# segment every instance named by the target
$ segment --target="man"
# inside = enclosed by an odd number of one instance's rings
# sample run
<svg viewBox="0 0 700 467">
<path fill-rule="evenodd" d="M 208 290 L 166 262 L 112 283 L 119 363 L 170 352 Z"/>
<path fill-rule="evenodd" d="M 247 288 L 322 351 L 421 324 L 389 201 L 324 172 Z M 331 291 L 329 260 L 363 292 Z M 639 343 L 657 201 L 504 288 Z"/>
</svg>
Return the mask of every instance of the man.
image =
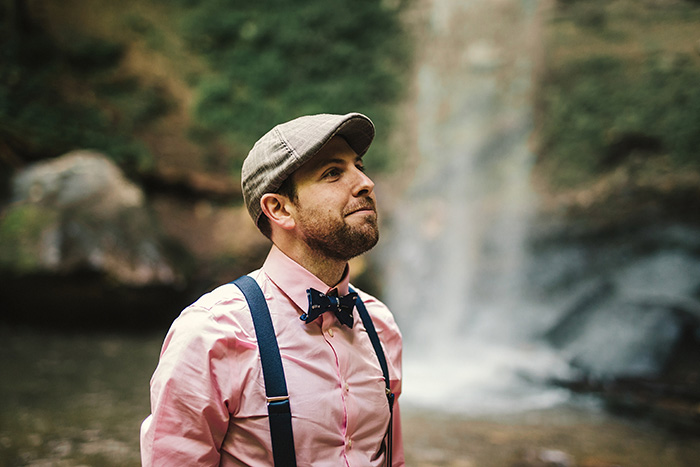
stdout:
<svg viewBox="0 0 700 467">
<path fill-rule="evenodd" d="M 262 290 L 275 331 L 288 388 L 297 466 L 380 466 L 391 457 L 393 466 L 404 465 L 398 403 L 393 408 L 393 428 L 389 430 L 391 416 L 382 368 L 357 308 L 350 307 L 351 321 L 330 311 L 313 318 L 308 309 L 312 289 L 326 296 L 344 296 L 349 293 L 348 260 L 372 248 L 379 240 L 373 181 L 365 174 L 362 159 L 374 138 L 374 126 L 366 116 L 356 113 L 344 115 L 317 115 L 301 117 L 273 128 L 254 145 L 242 167 L 242 187 L 246 205 L 255 223 L 274 243 L 262 268 L 249 274 Z M 201 297 L 175 320 L 164 342 L 159 363 L 151 381 L 151 414 L 144 422 L 140 433 L 143 465 L 234 465 L 256 466 L 274 465 L 266 396 L 256 335 L 247 301 L 237 286 L 228 283 Z M 355 289 L 372 319 L 386 356 L 391 390 L 397 398 L 401 390 L 401 335 L 389 310 L 374 297 Z"/>
</svg>

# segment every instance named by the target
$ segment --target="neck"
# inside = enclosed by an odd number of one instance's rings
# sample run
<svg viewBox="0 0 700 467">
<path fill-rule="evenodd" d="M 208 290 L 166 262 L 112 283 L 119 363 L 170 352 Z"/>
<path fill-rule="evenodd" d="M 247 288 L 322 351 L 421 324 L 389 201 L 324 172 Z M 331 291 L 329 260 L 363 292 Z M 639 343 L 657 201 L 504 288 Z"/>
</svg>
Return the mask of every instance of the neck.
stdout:
<svg viewBox="0 0 700 467">
<path fill-rule="evenodd" d="M 279 249 L 289 257 L 313 274 L 330 287 L 337 285 L 342 279 L 347 266 L 347 261 L 331 259 L 319 254 L 318 252 L 312 250 L 304 244 L 298 244 L 294 246 L 276 244 Z"/>
<path fill-rule="evenodd" d="M 301 260 L 297 260 L 302 266 L 312 273 L 330 287 L 336 286 L 342 279 L 348 262 L 342 262 L 342 263 L 331 261 L 313 261 L 306 263 Z"/>
</svg>

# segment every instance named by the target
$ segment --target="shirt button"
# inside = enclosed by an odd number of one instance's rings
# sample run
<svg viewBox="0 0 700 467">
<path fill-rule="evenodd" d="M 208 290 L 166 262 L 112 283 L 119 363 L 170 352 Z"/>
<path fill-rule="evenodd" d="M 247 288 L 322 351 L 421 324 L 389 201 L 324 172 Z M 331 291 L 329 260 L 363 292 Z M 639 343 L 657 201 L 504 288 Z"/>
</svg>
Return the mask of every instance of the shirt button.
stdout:
<svg viewBox="0 0 700 467">
<path fill-rule="evenodd" d="M 349 449 L 353 448 L 352 447 L 352 439 L 348 438 L 347 443 L 348 450 Z"/>
<path fill-rule="evenodd" d="M 333 329 L 331 328 L 329 328 L 328 331 L 328 335 L 331 337 L 335 336 L 334 335 Z"/>
<path fill-rule="evenodd" d="M 349 384 L 347 383 L 345 383 L 345 390 L 348 391 L 349 391 L 350 387 L 349 389 Z"/>
</svg>

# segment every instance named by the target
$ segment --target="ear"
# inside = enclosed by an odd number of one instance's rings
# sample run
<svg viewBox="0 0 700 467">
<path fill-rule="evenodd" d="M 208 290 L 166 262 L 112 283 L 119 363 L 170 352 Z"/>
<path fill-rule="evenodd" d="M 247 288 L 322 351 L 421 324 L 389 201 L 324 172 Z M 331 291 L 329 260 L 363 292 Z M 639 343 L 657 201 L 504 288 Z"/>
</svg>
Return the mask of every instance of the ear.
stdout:
<svg viewBox="0 0 700 467">
<path fill-rule="evenodd" d="M 260 203 L 263 213 L 269 218 L 271 225 L 276 225 L 285 230 L 290 230 L 295 227 L 295 223 L 293 215 L 293 207 L 291 202 L 286 196 L 274 193 L 267 193 L 262 196 Z"/>
</svg>

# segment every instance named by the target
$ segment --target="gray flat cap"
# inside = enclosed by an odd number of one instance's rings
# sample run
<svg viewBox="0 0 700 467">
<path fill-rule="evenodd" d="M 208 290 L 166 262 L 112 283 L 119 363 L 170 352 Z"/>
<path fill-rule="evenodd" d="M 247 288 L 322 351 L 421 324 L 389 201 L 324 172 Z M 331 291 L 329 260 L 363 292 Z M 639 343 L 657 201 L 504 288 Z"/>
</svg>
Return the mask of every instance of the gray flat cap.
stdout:
<svg viewBox="0 0 700 467">
<path fill-rule="evenodd" d="M 242 191 L 246 206 L 256 226 L 262 213 L 260 201 L 264 194 L 275 192 L 292 173 L 309 160 L 335 135 L 341 135 L 360 157 L 366 153 L 375 135 L 374 125 L 368 117 L 359 113 L 351 113 L 344 115 L 324 114 L 304 116 L 276 126 L 257 141 L 243 163 L 241 179 Z"/>
</svg>

